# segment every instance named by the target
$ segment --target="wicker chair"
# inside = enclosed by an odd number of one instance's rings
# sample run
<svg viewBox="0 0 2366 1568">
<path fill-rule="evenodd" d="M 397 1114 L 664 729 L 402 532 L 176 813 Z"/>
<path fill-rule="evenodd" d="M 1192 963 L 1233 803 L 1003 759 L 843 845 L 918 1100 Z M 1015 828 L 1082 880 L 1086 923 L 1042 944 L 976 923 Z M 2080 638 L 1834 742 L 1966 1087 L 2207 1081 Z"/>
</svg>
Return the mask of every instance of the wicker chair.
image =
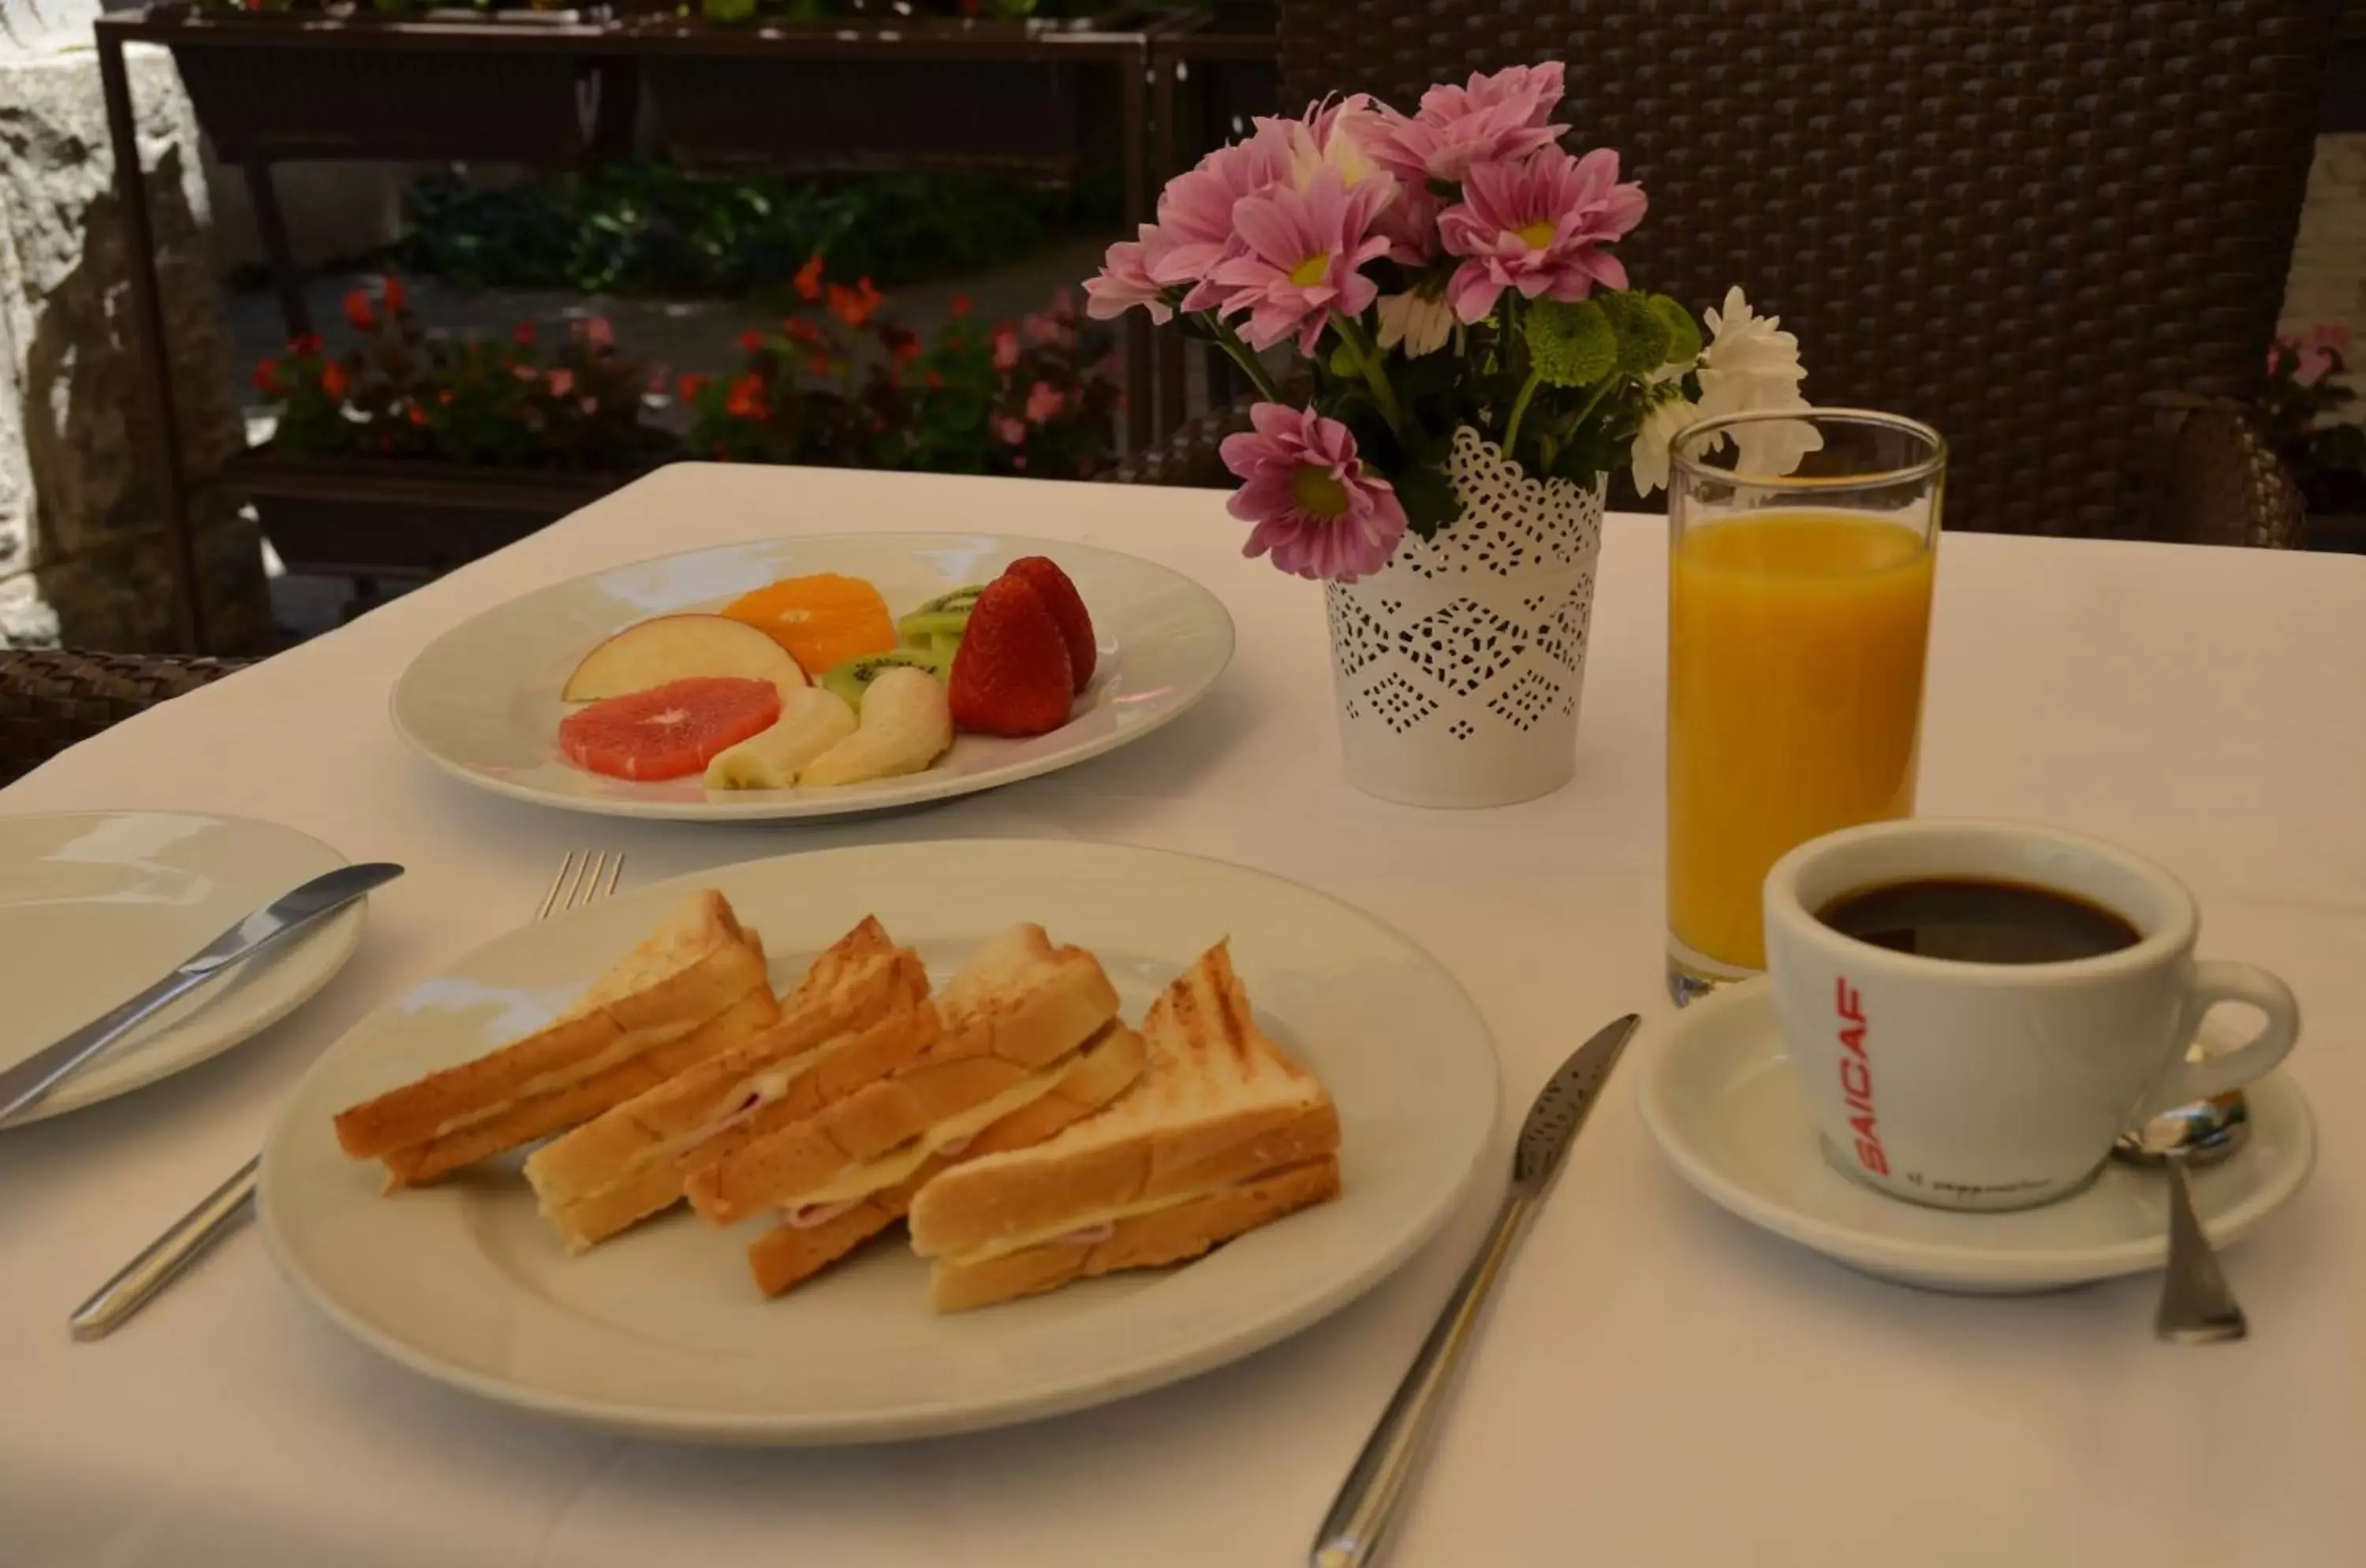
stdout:
<svg viewBox="0 0 2366 1568">
<path fill-rule="evenodd" d="M 104 654 L 47 649 L 0 649 L 0 785 L 14 781 L 64 750 L 139 712 L 243 668 L 246 660 L 196 657 Z"/>
<path fill-rule="evenodd" d="M 1766 0 L 1283 0 L 1280 32 L 1282 103 L 1360 89 L 1409 107 L 1427 84 L 1541 58 L 1570 62 L 1572 146 L 1613 145 L 1652 198 L 1650 218 L 1619 249 L 1637 278 L 1699 310 L 1737 282 L 1800 336 L 1817 403 L 1891 408 L 1935 423 L 1952 445 L 1947 522 L 1961 529 L 2117 536 L 2270 538 L 2282 531 L 2268 515 L 2202 513 L 2206 502 L 2267 504 L 2261 486 L 2216 484 L 2203 497 L 2172 495 L 2175 478 L 2247 473 L 2251 457 L 2235 421 L 2191 416 L 2171 435 L 2146 399 L 2158 392 L 2228 400 L 2253 386 L 2279 310 L 2314 144 L 2320 79 L 2336 9 L 2327 0 L 1908 0 L 1892 5 Z M 1117 477 L 1141 482 L 1226 484 L 1204 424 L 1124 466 Z"/>
</svg>

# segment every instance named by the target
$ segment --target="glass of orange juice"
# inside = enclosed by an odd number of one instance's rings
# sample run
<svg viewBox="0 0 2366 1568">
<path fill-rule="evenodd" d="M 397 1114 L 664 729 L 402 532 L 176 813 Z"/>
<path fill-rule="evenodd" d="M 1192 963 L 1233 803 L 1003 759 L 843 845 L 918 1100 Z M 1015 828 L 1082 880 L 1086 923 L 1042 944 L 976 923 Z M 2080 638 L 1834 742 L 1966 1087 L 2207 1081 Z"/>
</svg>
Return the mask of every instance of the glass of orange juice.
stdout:
<svg viewBox="0 0 2366 1568">
<path fill-rule="evenodd" d="M 1802 841 L 1849 825 L 1911 815 L 1945 447 L 1936 431 L 1909 419 L 1865 411 L 1825 410 L 1739 414 L 1690 425 L 1672 444 L 1667 843 L 1670 993 L 1679 1004 L 1763 968 L 1761 886 L 1774 861 Z"/>
</svg>

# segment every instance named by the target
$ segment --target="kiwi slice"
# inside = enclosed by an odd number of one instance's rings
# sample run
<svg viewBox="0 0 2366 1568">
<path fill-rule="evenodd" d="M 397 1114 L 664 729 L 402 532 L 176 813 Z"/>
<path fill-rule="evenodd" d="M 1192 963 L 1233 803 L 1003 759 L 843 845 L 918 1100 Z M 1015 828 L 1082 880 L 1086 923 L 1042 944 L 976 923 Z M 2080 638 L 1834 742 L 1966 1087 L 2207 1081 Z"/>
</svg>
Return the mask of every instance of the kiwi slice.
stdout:
<svg viewBox="0 0 2366 1568">
<path fill-rule="evenodd" d="M 904 648 L 877 654 L 864 656 L 836 665 L 825 672 L 818 682 L 822 688 L 836 694 L 860 713 L 862 696 L 869 684 L 886 670 L 901 667 L 919 668 L 941 680 L 947 679 L 951 657 L 941 657 L 924 649 Z"/>
<path fill-rule="evenodd" d="M 901 618 L 897 623 L 898 633 L 906 642 L 918 646 L 928 646 L 932 638 L 943 637 L 956 643 L 985 586 L 974 583 L 933 598 Z"/>
</svg>

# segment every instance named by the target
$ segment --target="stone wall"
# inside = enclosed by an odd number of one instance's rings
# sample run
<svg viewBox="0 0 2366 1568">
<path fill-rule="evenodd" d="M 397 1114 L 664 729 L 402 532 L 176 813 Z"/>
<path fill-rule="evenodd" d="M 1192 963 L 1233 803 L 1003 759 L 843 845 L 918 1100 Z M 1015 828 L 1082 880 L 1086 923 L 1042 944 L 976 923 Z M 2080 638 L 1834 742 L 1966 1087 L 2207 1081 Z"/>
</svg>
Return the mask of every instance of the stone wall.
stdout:
<svg viewBox="0 0 2366 1568">
<path fill-rule="evenodd" d="M 170 544 L 163 528 L 157 434 L 141 396 L 137 341 L 96 53 L 87 48 L 0 52 L 0 644 L 53 643 L 124 651 L 169 648 L 175 639 Z M 211 256 L 208 202 L 193 115 L 167 54 L 140 48 L 128 60 L 152 217 L 186 471 L 193 484 L 216 474 L 244 441 Z M 268 639 L 269 623 L 257 533 L 227 495 L 216 494 L 196 508 L 203 595 L 212 643 L 219 650 L 257 648 Z"/>
</svg>

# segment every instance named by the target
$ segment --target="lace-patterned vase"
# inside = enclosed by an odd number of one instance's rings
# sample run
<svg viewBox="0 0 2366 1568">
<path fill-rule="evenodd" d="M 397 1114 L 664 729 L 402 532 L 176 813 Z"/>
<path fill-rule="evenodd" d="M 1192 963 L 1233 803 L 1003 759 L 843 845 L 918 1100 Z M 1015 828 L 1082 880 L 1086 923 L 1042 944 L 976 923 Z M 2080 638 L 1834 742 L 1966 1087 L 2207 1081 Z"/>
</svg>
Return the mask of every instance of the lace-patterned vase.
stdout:
<svg viewBox="0 0 2366 1568">
<path fill-rule="evenodd" d="M 1409 534 L 1385 569 L 1353 584 L 1330 583 L 1325 593 L 1346 773 L 1357 787 L 1383 799 L 1424 807 L 1472 807 L 1511 804 L 1550 793 L 1571 778 L 1606 487 L 1534 479 L 1475 431 L 1464 426 L 1454 436 L 1450 472 L 1463 503 L 1462 517 L 1426 542 Z"/>
</svg>

